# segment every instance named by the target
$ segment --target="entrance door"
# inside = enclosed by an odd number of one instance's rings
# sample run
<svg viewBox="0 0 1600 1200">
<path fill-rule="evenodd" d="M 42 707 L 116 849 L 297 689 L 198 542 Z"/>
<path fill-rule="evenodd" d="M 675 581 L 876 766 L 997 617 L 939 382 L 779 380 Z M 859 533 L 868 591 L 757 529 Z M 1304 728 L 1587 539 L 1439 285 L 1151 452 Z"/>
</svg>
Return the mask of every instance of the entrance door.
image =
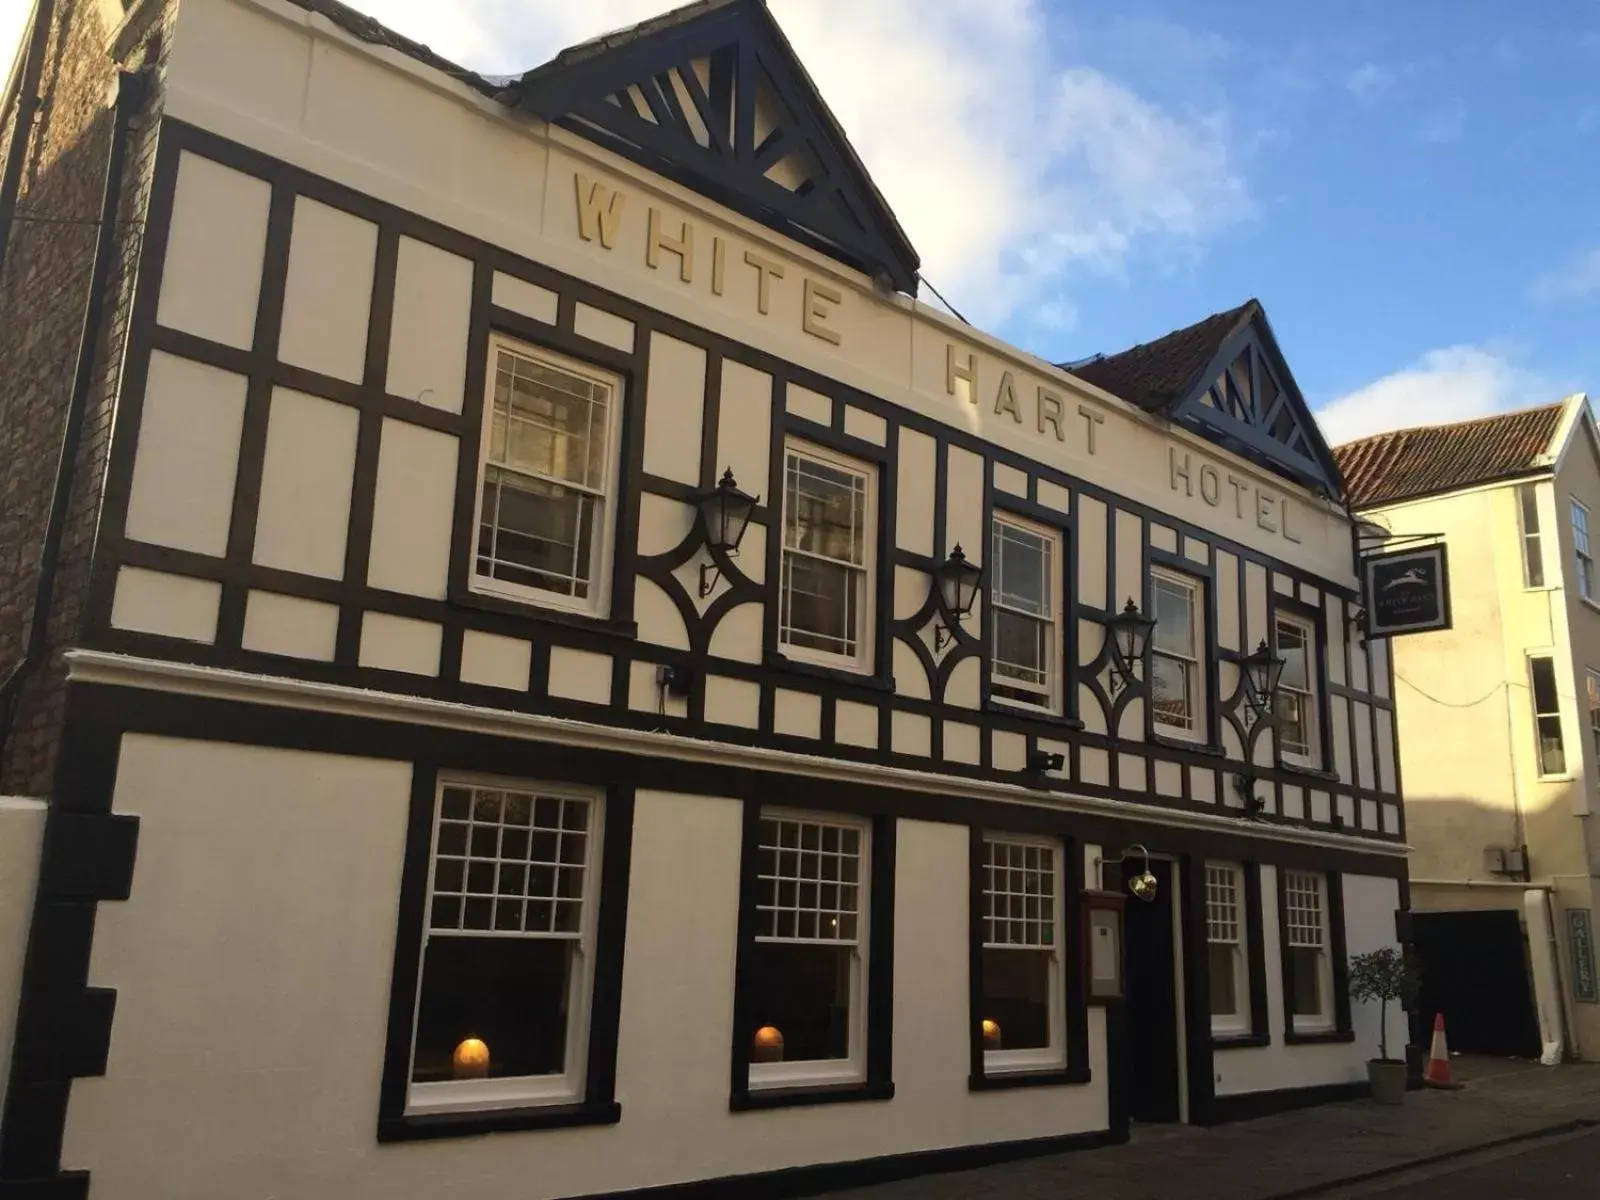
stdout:
<svg viewBox="0 0 1600 1200">
<path fill-rule="evenodd" d="M 1527 958 L 1526 942 L 1519 913 L 1513 910 L 1412 912 L 1412 936 L 1422 975 L 1417 1016 L 1424 1045 L 1436 1013 L 1444 1014 L 1450 1050 L 1517 1057 L 1538 1057 L 1541 1047 Z"/>
<path fill-rule="evenodd" d="M 1147 902 L 1130 896 L 1125 905 L 1126 947 L 1126 977 L 1125 982 L 1129 1083 L 1129 1114 L 1135 1121 L 1174 1122 L 1181 1120 L 1178 1023 L 1173 904 L 1175 873 L 1171 862 L 1151 859 L 1148 867 L 1159 883 L 1155 900 Z M 1123 884 L 1145 868 L 1143 858 L 1123 862 Z"/>
</svg>

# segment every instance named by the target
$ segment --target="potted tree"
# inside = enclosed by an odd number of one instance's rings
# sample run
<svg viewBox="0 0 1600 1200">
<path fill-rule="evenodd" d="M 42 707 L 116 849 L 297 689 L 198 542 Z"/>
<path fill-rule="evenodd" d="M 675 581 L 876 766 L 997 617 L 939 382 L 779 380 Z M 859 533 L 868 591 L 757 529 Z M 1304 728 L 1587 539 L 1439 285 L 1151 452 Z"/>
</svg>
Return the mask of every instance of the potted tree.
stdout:
<svg viewBox="0 0 1600 1200">
<path fill-rule="evenodd" d="M 1381 1104 L 1400 1104 L 1406 1091 L 1406 1061 L 1389 1058 L 1387 1044 L 1387 1003 L 1392 1000 L 1409 1003 L 1417 985 L 1417 976 L 1412 962 L 1391 946 L 1367 953 L 1354 956 L 1350 961 L 1349 988 L 1351 998 L 1360 1002 L 1376 1001 L 1380 1004 L 1379 1057 L 1367 1063 L 1372 1097 Z"/>
</svg>

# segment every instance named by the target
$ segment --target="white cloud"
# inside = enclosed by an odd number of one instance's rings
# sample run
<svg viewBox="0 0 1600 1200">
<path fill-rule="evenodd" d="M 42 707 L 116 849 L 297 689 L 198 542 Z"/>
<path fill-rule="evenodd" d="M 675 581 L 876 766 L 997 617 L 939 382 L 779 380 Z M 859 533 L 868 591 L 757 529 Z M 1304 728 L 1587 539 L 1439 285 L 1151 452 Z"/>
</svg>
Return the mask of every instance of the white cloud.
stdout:
<svg viewBox="0 0 1600 1200">
<path fill-rule="evenodd" d="M 1518 366 L 1501 350 L 1487 347 L 1462 345 L 1429 351 L 1410 367 L 1394 372 L 1316 409 L 1315 416 L 1328 442 L 1334 445 L 1386 430 L 1459 421 L 1548 402 L 1562 393 L 1559 387 L 1537 373 Z"/>
<path fill-rule="evenodd" d="M 1600 290 L 1600 248 L 1596 248 L 1579 255 L 1561 270 L 1547 274 L 1536 280 L 1530 289 L 1531 296 L 1538 301 L 1553 301 L 1567 299 L 1580 299 Z"/>
<path fill-rule="evenodd" d="M 1459 100 L 1451 100 L 1424 117 L 1418 129 L 1418 137 L 1425 142 L 1437 144 L 1459 141 L 1463 135 L 1467 111 L 1465 103 Z"/>
<path fill-rule="evenodd" d="M 1072 281 L 1085 273 L 1117 273 L 1135 252 L 1157 248 L 1191 251 L 1214 232 L 1251 212 L 1249 190 L 1235 163 L 1235 143 L 1224 115 L 1169 111 L 1091 67 L 1054 62 L 1047 48 L 1056 34 L 1038 0 L 772 0 L 773 11 L 922 256 L 924 273 L 973 321 L 991 327 L 1042 304 L 1059 324 Z M 371 15 L 474 69 L 510 73 L 545 61 L 563 46 L 662 12 L 672 0 L 467 0 L 443 6 L 434 0 L 355 0 Z"/>
<path fill-rule="evenodd" d="M 1370 62 L 1363 64 L 1348 74 L 1345 79 L 1345 87 L 1357 100 L 1364 104 L 1372 104 L 1391 88 L 1397 78 L 1395 72 L 1379 64 Z"/>
</svg>

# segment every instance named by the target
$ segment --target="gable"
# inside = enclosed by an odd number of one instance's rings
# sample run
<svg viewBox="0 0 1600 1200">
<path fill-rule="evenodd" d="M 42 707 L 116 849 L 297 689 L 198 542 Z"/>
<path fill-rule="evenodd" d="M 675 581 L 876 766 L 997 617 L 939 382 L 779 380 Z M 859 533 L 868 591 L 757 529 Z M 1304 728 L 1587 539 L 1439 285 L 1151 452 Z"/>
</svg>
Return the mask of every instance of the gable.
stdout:
<svg viewBox="0 0 1600 1200">
<path fill-rule="evenodd" d="M 519 106 L 692 189 L 725 206 L 911 294 L 916 293 L 918 257 L 782 33 L 761 0 L 704 0 L 665 16 L 569 50 L 523 77 Z"/>
<path fill-rule="evenodd" d="M 1185 396 L 1170 409 L 1171 419 L 1230 449 L 1315 490 L 1338 496 L 1342 488 L 1338 467 L 1282 357 L 1259 308 L 1225 340 Z"/>
</svg>

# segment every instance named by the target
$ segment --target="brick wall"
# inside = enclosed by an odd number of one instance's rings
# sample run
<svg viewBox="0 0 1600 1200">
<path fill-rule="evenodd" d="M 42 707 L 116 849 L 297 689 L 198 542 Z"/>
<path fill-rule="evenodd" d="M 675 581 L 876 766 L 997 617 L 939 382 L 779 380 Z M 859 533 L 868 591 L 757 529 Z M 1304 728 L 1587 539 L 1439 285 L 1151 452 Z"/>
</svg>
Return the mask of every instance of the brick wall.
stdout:
<svg viewBox="0 0 1600 1200">
<path fill-rule="evenodd" d="M 24 654 L 65 417 L 71 392 L 96 237 L 113 116 L 110 104 L 118 68 L 100 0 L 58 0 L 41 82 L 41 105 L 31 133 L 17 211 L 0 286 L 0 535 L 0 679 Z M 61 654 L 79 639 L 121 362 L 159 119 L 158 93 L 132 135 L 108 299 L 75 469 L 74 484 L 48 624 L 49 658 L 29 675 L 16 707 L 14 727 L 0 754 L 0 794 L 47 794 L 65 705 L 65 674 Z M 142 0 L 137 36 L 119 64 L 128 69 L 161 62 L 177 0 Z M 8 113 L 4 144 L 10 145 L 14 113 Z"/>
</svg>

